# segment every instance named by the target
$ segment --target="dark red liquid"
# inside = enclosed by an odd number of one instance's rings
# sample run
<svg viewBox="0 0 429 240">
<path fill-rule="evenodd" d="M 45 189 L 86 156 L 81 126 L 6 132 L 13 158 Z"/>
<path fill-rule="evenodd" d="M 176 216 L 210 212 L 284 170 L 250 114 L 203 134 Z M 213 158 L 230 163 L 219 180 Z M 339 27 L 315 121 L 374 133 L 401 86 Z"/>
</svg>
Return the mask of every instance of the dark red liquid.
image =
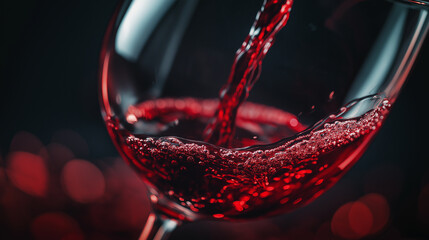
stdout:
<svg viewBox="0 0 429 240">
<path fill-rule="evenodd" d="M 108 125 L 110 133 L 118 144 L 129 163 L 163 194 L 175 202 L 194 212 L 219 218 L 242 218 L 259 216 L 293 209 L 317 197 L 338 180 L 341 175 L 359 158 L 365 149 L 370 138 L 376 133 L 389 109 L 389 102 L 379 97 L 371 97 L 375 107 L 360 117 L 347 120 L 341 118 L 348 113 L 364 99 L 354 103 L 337 115 L 326 119 L 315 126 L 291 138 L 269 145 L 263 145 L 239 149 L 226 149 L 203 142 L 174 137 L 152 137 L 145 135 L 134 135 L 123 129 L 113 118 Z M 145 102 L 130 109 L 127 119 L 134 123 L 136 121 L 170 123 L 173 132 L 182 131 L 192 135 L 200 134 L 205 124 L 216 110 L 217 103 L 213 100 L 197 100 L 189 99 L 161 99 Z M 295 121 L 295 116 L 273 108 L 246 102 L 240 109 L 237 116 L 237 130 L 251 126 L 248 132 L 271 125 L 280 130 L 287 129 L 293 133 L 301 130 L 304 126 Z M 269 135 L 262 133 L 258 137 L 268 139 L 278 137 L 275 130 Z M 178 122 L 180 126 L 175 130 L 173 125 Z M 254 138 L 241 138 L 246 142 Z"/>
<path fill-rule="evenodd" d="M 273 43 L 275 35 L 286 25 L 292 6 L 292 0 L 265 0 L 263 5 L 257 16 L 248 36 L 236 53 L 234 61 L 227 83 L 222 89 L 220 93 L 220 102 L 214 117 L 204 131 L 205 141 L 221 146 L 229 146 L 234 134 L 236 115 L 240 106 L 247 98 L 252 87 L 259 77 L 262 61 Z"/>
</svg>

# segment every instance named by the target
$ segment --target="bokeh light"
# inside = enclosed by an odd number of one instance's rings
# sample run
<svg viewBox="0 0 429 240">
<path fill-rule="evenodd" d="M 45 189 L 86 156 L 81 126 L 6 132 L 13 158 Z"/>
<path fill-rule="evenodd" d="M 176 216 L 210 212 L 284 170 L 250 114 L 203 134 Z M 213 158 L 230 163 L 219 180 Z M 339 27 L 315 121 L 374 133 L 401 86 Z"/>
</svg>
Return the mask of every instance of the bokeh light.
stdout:
<svg viewBox="0 0 429 240">
<path fill-rule="evenodd" d="M 42 143 L 37 137 L 30 133 L 22 131 L 14 135 L 10 145 L 10 152 L 20 151 L 27 152 L 35 154 L 39 154 L 42 148 L 43 148 L 43 144 Z"/>
<path fill-rule="evenodd" d="M 331 229 L 334 235 L 346 239 L 360 239 L 381 232 L 386 226 L 389 220 L 390 214 L 390 209 L 389 204 L 385 197 L 377 193 L 370 193 L 362 197 L 356 201 L 346 203 L 336 210 L 331 222 Z"/>
<path fill-rule="evenodd" d="M 3 216 L 7 221 L 6 227 L 16 232 L 24 231 L 24 235 L 17 235 L 19 239 L 59 239 L 63 240 L 104 239 L 137 239 L 151 209 L 145 186 L 138 175 L 127 166 L 121 158 L 108 158 L 91 161 L 76 157 L 90 156 L 86 141 L 78 134 L 70 130 L 62 130 L 55 133 L 51 142 L 45 146 L 38 138 L 28 132 L 20 132 L 14 137 L 10 147 L 12 151 L 4 159 L 0 156 L 0 201 Z M 337 206 L 347 200 L 356 200 L 343 205 L 333 212 L 329 212 L 332 221 L 320 216 L 304 214 L 302 218 L 294 218 L 294 222 L 280 225 L 274 221 L 266 220 L 261 222 L 229 223 L 197 223 L 197 226 L 205 227 L 211 233 L 213 228 L 219 230 L 213 239 L 283 239 L 282 235 L 290 239 L 313 239 L 317 240 L 334 239 L 378 239 L 379 235 L 386 239 L 400 239 L 401 233 L 392 226 L 389 202 L 397 197 L 402 190 L 403 178 L 401 171 L 396 165 L 380 165 L 370 170 L 362 183 L 365 192 L 372 192 L 360 197 L 354 192 L 341 191 L 342 197 L 335 198 Z M 427 229 L 429 225 L 429 186 L 423 178 L 423 187 L 419 195 L 417 208 L 420 222 Z M 387 186 L 390 181 L 394 181 L 397 186 Z M 379 180 L 385 174 L 390 180 Z M 191 227 L 180 228 L 192 232 Z"/>
<path fill-rule="evenodd" d="M 46 164 L 44 159 L 37 155 L 31 153 L 25 152 L 14 152 L 8 155 L 7 163 L 8 161 L 7 174 L 12 183 L 18 188 L 24 192 L 28 194 L 41 197 L 46 195 L 48 188 L 48 173 Z"/>
<path fill-rule="evenodd" d="M 364 204 L 358 201 L 353 203 L 350 209 L 348 214 L 348 218 L 351 230 L 359 236 L 359 238 L 360 238 L 369 234 L 373 224 L 373 217 L 372 213 L 368 207 Z"/>
<path fill-rule="evenodd" d="M 81 230 L 78 223 L 72 218 L 64 213 L 58 212 L 48 212 L 50 213 L 45 213 L 35 218 L 31 224 L 31 230 L 33 237 L 37 240 L 83 240 L 85 239 Z"/>
<path fill-rule="evenodd" d="M 350 202 L 343 205 L 337 210 L 333 216 L 331 223 L 331 229 L 334 234 L 345 239 L 358 239 L 363 236 L 361 236 L 358 234 L 351 228 L 349 218 L 349 213 L 354 203 Z"/>
<path fill-rule="evenodd" d="M 385 228 L 385 227 L 388 222 L 390 215 L 390 208 L 388 203 L 385 197 L 380 194 L 374 193 L 370 194 L 368 194 L 359 199 L 360 202 L 366 205 L 371 212 L 372 216 L 372 227 L 370 231 L 370 234 L 374 234 L 379 232 Z"/>
<path fill-rule="evenodd" d="M 106 182 L 106 190 L 103 198 L 91 206 L 88 213 L 88 218 L 94 228 L 104 232 L 115 232 L 119 231 L 124 232 L 130 232 L 139 234 L 147 219 L 150 209 L 149 200 L 142 182 L 130 168 L 120 159 L 105 159 L 113 162 L 112 166 L 104 170 Z"/>
<path fill-rule="evenodd" d="M 61 177 L 64 188 L 68 196 L 77 202 L 84 203 L 88 203 L 94 201 L 103 196 L 105 189 L 105 180 L 103 175 L 101 171 L 93 164 L 84 160 L 76 159 L 69 162 L 64 166 Z"/>
</svg>

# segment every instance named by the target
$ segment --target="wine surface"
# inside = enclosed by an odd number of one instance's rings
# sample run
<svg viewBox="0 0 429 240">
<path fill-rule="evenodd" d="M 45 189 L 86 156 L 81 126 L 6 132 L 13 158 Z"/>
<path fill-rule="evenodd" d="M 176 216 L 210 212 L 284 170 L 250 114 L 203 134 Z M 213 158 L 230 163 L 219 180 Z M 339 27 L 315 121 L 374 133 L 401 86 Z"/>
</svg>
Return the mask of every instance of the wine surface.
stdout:
<svg viewBox="0 0 429 240">
<path fill-rule="evenodd" d="M 120 126 L 117 119 L 111 119 L 108 123 L 108 130 L 124 154 L 127 161 L 146 179 L 171 200 L 195 212 L 219 218 L 243 218 L 259 216 L 293 209 L 317 197 L 333 184 L 338 181 L 340 177 L 363 153 L 371 137 L 379 128 L 390 107 L 389 102 L 380 96 L 371 96 L 351 103 L 342 109 L 337 115 L 333 115 L 291 138 L 284 139 L 273 144 L 259 145 L 246 148 L 224 148 L 203 142 L 176 137 L 156 137 L 132 134 Z M 216 110 L 217 100 L 185 99 L 161 99 L 144 102 L 129 109 L 127 120 L 135 124 L 140 121 L 148 123 L 155 120 L 173 128 L 179 121 L 180 129 L 192 135 L 200 134 L 206 123 Z M 289 129 L 292 133 L 301 131 L 305 126 L 299 123 L 294 115 L 274 108 L 247 102 L 239 110 L 237 116 L 237 130 L 244 128 L 262 138 L 276 138 L 276 130 L 269 135 L 258 135 L 257 130 L 271 125 L 278 129 Z M 344 119 L 346 115 L 370 105 L 370 109 L 358 117 Z M 165 126 L 160 126 L 161 131 L 168 131 Z M 187 121 L 189 128 L 183 129 Z"/>
</svg>

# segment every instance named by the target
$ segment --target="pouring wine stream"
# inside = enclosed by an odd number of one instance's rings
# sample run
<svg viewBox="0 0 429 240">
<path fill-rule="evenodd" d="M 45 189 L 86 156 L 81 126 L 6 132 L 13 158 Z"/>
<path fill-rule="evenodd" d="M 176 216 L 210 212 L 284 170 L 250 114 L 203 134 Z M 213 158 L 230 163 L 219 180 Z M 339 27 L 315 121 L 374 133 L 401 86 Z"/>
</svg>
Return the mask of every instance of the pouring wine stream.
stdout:
<svg viewBox="0 0 429 240">
<path fill-rule="evenodd" d="M 234 61 L 227 83 L 220 91 L 220 100 L 218 108 L 214 117 L 204 131 L 204 136 L 206 141 L 220 146 L 228 146 L 234 136 L 235 122 L 238 110 L 240 106 L 247 98 L 251 89 L 260 76 L 261 66 L 263 59 L 271 47 L 273 43 L 275 35 L 285 26 L 289 18 L 293 1 L 291 0 L 265 0 L 260 11 L 256 14 L 256 19 L 248 35 L 236 53 Z"/>
</svg>

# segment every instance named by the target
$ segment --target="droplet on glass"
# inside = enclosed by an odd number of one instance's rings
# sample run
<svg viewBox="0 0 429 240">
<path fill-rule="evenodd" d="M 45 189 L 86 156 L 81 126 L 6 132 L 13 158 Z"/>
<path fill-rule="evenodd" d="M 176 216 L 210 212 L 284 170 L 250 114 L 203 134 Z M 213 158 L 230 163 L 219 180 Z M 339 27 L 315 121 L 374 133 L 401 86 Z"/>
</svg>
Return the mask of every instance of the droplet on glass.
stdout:
<svg viewBox="0 0 429 240">
<path fill-rule="evenodd" d="M 138 119 L 137 118 L 134 114 L 130 114 L 128 115 L 127 115 L 126 119 L 129 124 L 133 124 L 137 122 Z"/>
<path fill-rule="evenodd" d="M 299 123 L 297 119 L 296 118 L 292 118 L 289 123 L 292 127 L 294 127 L 298 126 L 298 122 Z"/>
<path fill-rule="evenodd" d="M 331 91 L 329 95 L 329 100 L 332 100 L 334 96 L 335 92 L 336 91 Z"/>
<path fill-rule="evenodd" d="M 219 219 L 224 217 L 224 215 L 222 214 L 213 214 L 213 217 Z"/>
</svg>

